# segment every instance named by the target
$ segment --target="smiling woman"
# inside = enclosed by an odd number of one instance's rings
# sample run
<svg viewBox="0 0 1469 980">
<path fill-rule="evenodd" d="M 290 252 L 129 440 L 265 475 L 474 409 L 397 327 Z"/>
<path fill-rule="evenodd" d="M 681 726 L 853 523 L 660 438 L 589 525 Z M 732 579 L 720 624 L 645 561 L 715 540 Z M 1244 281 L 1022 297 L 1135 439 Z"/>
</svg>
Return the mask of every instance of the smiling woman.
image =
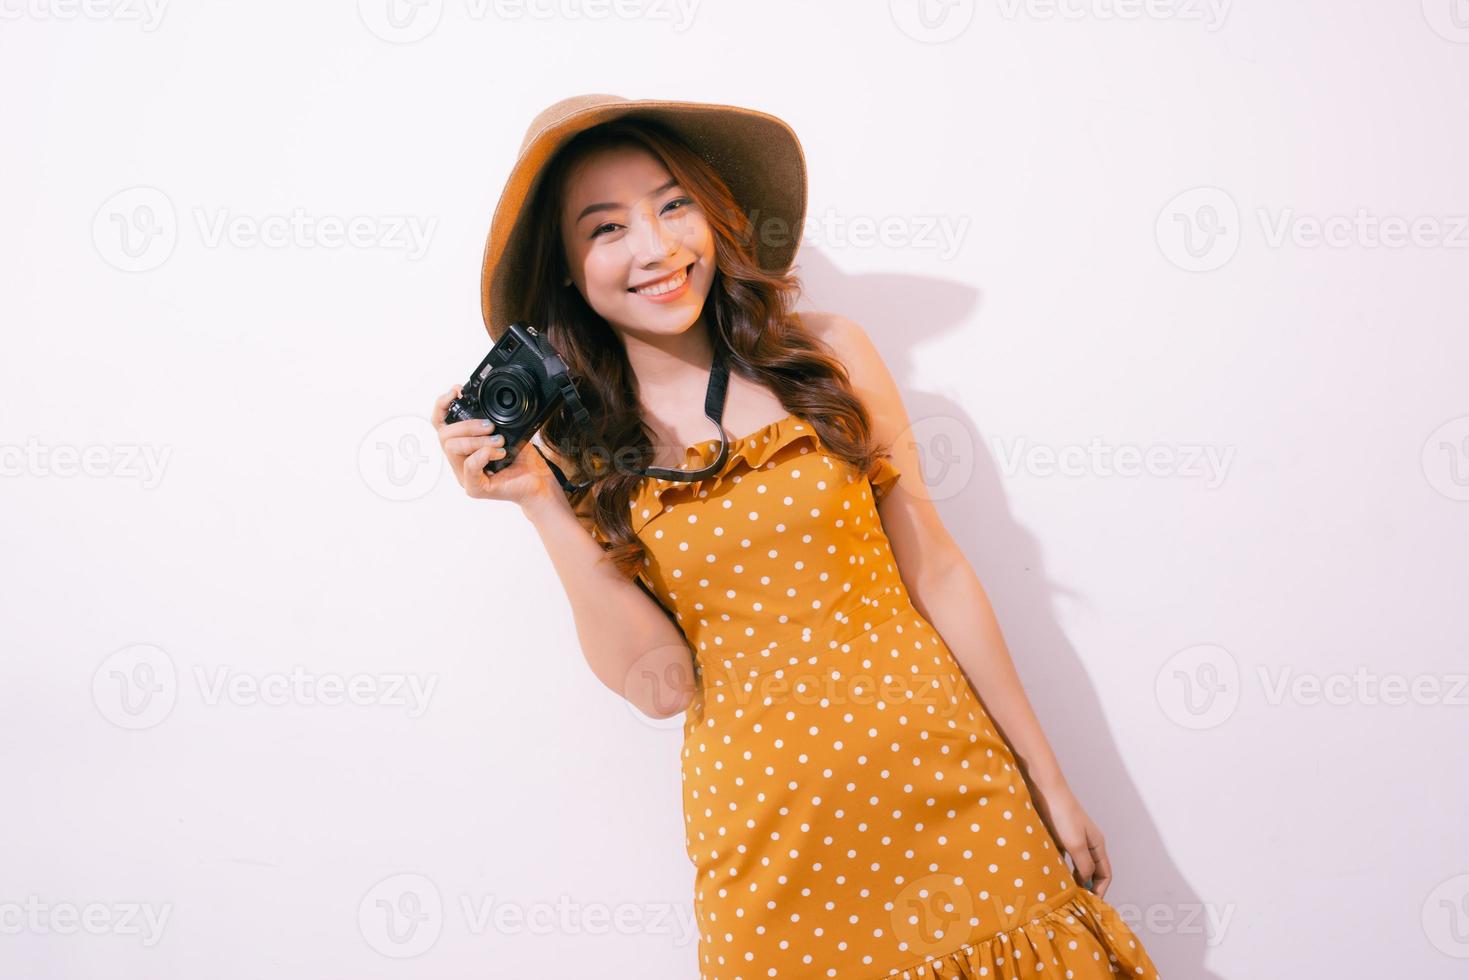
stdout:
<svg viewBox="0 0 1469 980">
<path fill-rule="evenodd" d="M 1034 798 L 1022 766 L 949 646 L 915 602 L 904 567 L 956 636 L 984 628 L 963 618 L 982 598 L 956 573 L 958 550 L 940 529 L 910 450 L 897 466 L 885 447 L 907 423 L 894 384 L 862 331 L 844 317 L 795 313 L 794 243 L 755 234 L 750 211 L 799 229 L 805 210 L 804 168 L 794 133 L 773 117 L 733 107 L 584 97 L 552 105 L 533 125 L 521 158 L 537 161 L 506 190 L 486 250 L 485 315 L 492 338 L 521 318 L 541 328 L 578 382 L 587 424 L 557 412 L 541 431 L 554 463 L 590 488 L 567 499 L 535 452 L 488 477 L 481 468 L 501 451 L 470 420 L 440 427 L 441 437 L 470 495 L 517 499 L 540 534 L 570 600 L 585 658 L 599 678 L 646 713 L 662 718 L 683 713 L 682 785 L 686 851 L 693 864 L 702 978 L 1109 978 L 1116 974 L 1157 980 L 1157 971 L 1128 927 L 1100 895 L 1109 873 L 1100 838 L 1060 783 Z M 1001 679 L 986 689 L 1025 738 L 1029 763 L 1048 754 L 1016 687 Z M 1002 650 L 971 661 L 986 676 Z M 698 410 L 727 438 L 712 440 Z M 914 500 L 892 503 L 903 484 Z M 670 472 L 639 474 L 650 461 Z"/>
</svg>

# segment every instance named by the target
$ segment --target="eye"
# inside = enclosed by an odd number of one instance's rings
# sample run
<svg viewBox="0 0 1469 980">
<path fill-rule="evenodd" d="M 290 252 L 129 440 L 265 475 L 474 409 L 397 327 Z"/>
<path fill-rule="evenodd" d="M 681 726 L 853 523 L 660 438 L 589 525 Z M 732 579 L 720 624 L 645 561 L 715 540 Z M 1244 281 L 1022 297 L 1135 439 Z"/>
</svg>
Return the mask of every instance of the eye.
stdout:
<svg viewBox="0 0 1469 980">
<path fill-rule="evenodd" d="M 681 196 L 670 201 L 666 204 L 663 209 L 665 213 L 676 205 L 685 206 L 693 204 L 692 200 L 685 196 Z M 603 231 L 621 226 L 616 223 L 609 222 L 598 226 L 591 231 L 589 237 L 594 239 L 600 235 Z"/>
</svg>

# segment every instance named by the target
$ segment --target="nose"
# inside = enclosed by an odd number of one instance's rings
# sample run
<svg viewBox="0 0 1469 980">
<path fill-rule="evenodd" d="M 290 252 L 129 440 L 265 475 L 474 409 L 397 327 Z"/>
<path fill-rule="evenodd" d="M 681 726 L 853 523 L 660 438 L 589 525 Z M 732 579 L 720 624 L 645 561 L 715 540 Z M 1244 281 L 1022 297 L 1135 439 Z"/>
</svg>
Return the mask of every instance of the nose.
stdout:
<svg viewBox="0 0 1469 980">
<path fill-rule="evenodd" d="M 677 252 L 682 243 L 683 231 L 679 221 L 666 221 L 648 208 L 644 208 L 632 219 L 627 238 L 634 262 L 641 266 L 654 267 L 661 265 L 669 257 Z"/>
</svg>

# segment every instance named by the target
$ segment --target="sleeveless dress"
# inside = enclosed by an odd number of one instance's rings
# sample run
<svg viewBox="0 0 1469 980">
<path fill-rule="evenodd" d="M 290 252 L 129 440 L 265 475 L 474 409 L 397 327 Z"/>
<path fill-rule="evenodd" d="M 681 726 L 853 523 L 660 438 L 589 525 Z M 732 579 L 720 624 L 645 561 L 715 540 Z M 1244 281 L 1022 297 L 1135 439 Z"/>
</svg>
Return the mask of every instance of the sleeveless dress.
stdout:
<svg viewBox="0 0 1469 980">
<path fill-rule="evenodd" d="M 715 475 L 693 483 L 646 477 L 630 503 L 632 528 L 648 552 L 639 578 L 675 617 L 694 653 L 697 691 L 683 722 L 682 774 L 687 853 L 694 865 L 701 980 L 926 978 L 1098 980 L 1120 975 L 1158 980 L 1158 973 L 1139 940 L 1111 905 L 1078 884 L 1038 813 L 1014 758 L 942 638 L 910 602 L 875 506 L 901 475 L 886 457 L 865 474 L 825 451 L 815 429 L 804 418 L 790 415 L 732 442 L 726 463 Z M 688 446 L 681 470 L 712 465 L 719 442 Z M 586 511 L 578 511 L 586 527 L 605 544 Z"/>
</svg>

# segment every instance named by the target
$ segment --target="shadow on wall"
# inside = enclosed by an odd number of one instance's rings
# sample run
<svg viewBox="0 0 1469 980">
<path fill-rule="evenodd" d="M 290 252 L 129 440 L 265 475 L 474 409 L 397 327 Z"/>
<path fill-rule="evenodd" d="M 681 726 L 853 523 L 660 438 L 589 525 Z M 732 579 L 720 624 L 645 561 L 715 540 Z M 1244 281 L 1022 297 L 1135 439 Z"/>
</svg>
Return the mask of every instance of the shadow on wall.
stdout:
<svg viewBox="0 0 1469 980">
<path fill-rule="evenodd" d="M 963 491 L 935 502 L 946 526 L 964 551 L 989 596 L 1028 695 L 1073 789 L 1105 837 L 1115 879 L 1105 898 L 1135 930 L 1164 977 L 1217 978 L 1203 966 L 1213 929 L 1209 920 L 1225 913 L 1204 903 L 1171 860 L 1120 755 L 1087 672 L 1061 626 L 1056 602 L 1077 594 L 1047 578 L 1037 539 L 1011 515 L 997 465 L 978 426 L 950 399 L 913 389 L 913 350 L 977 321 L 983 329 L 983 291 L 968 283 L 888 273 L 847 275 L 814 248 L 802 247 L 795 268 L 805 287 L 799 308 L 840 313 L 860 322 L 880 351 L 902 394 L 911 421 L 918 427 L 924 419 L 950 419 L 964 446 L 974 449 Z M 945 449 L 916 440 L 928 483 L 934 483 L 949 464 Z M 1156 721 L 1161 738 L 1176 730 L 1160 710 Z"/>
</svg>

